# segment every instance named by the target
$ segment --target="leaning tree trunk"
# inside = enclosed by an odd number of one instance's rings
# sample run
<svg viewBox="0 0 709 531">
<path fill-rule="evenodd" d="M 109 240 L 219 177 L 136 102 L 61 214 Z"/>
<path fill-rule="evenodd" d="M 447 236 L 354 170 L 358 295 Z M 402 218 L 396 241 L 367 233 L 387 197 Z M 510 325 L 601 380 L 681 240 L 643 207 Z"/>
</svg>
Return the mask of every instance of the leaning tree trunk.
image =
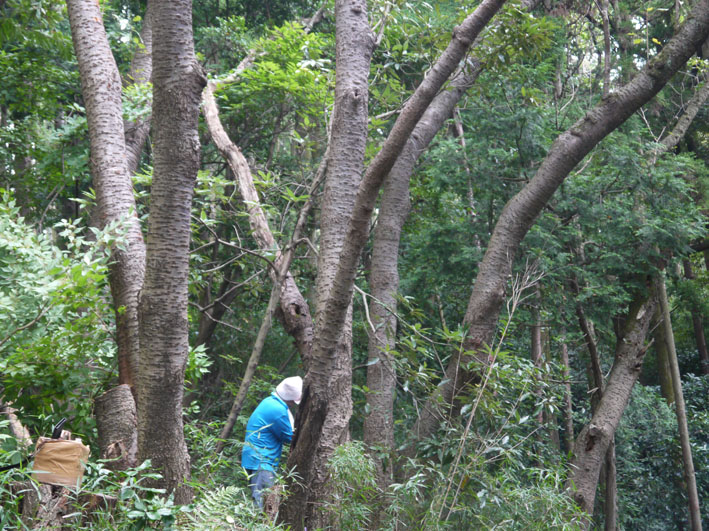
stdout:
<svg viewBox="0 0 709 531">
<path fill-rule="evenodd" d="M 336 0 L 336 75 L 335 98 L 327 173 L 321 214 L 318 265 L 316 315 L 316 335 L 326 321 L 325 302 L 332 296 L 331 287 L 363 170 L 367 131 L 368 76 L 374 41 L 368 24 L 366 2 L 362 0 Z M 301 477 L 297 485 L 291 485 L 292 492 L 283 509 L 283 518 L 297 529 L 326 527 L 330 524 L 328 512 L 322 508 L 329 500 L 328 470 L 327 463 L 336 446 L 348 437 L 348 424 L 352 409 L 351 396 L 351 295 L 340 301 L 347 316 L 337 327 L 330 329 L 331 360 L 316 359 L 317 353 L 312 351 L 305 380 L 305 393 L 300 416 L 307 418 L 314 413 L 319 416 L 317 432 L 300 423 L 289 459 L 289 467 L 295 466 Z M 331 362 L 324 372 L 323 361 Z"/>
<path fill-rule="evenodd" d="M 98 225 L 102 228 L 113 223 L 124 223 L 126 245 L 113 250 L 109 278 L 116 318 L 116 337 L 118 352 L 119 383 L 130 387 L 134 393 L 137 380 L 139 349 L 138 296 L 144 278 L 145 246 L 137 214 L 130 172 L 126 162 L 126 150 L 123 127 L 120 77 L 107 39 L 98 3 L 86 0 L 69 0 L 67 4 L 88 122 L 93 182 L 96 192 Z M 113 445 L 126 451 L 119 459 L 110 463 L 110 467 L 119 468 L 125 464 L 130 466 L 136 462 L 136 446 L 132 443 L 137 437 L 132 417 L 123 417 L 128 407 L 108 407 L 104 415 L 97 418 L 98 437 L 108 446 Z M 122 425 L 127 430 L 118 432 L 113 428 Z"/>
<path fill-rule="evenodd" d="M 384 183 L 380 210 L 374 234 L 370 278 L 371 295 L 374 300 L 371 309 L 372 322 L 375 328 L 370 334 L 368 348 L 369 355 L 367 373 L 367 403 L 371 412 L 365 417 L 363 439 L 369 446 L 381 448 L 388 452 L 393 451 L 394 439 L 393 407 L 396 384 L 396 375 L 392 357 L 389 351 L 394 349 L 397 325 L 396 312 L 397 306 L 396 297 L 399 285 L 398 264 L 398 255 L 401 232 L 409 211 L 409 182 L 417 160 L 452 113 L 463 94 L 474 82 L 481 70 L 477 63 L 471 72 L 462 71 L 452 80 L 447 89 L 437 95 L 418 123 Z M 391 482 L 391 469 L 385 469 L 381 458 L 375 458 L 378 474 L 378 484 L 385 489 Z"/>
<path fill-rule="evenodd" d="M 469 333 L 463 353 L 473 353 L 483 361 L 484 346 L 489 344 L 495 332 L 513 261 L 522 240 L 545 205 L 573 168 L 605 137 L 623 123 L 641 106 L 653 98 L 677 71 L 682 67 L 709 35 L 709 0 L 700 0 L 695 5 L 690 15 L 678 32 L 665 46 L 628 84 L 606 97 L 583 117 L 554 141 L 533 179 L 506 204 L 495 227 L 486 252 L 480 265 L 463 322 Z M 465 384 L 475 379 L 475 375 L 469 375 L 459 370 L 461 362 L 469 360 L 469 354 L 451 358 L 446 371 L 445 383 L 439 386 L 427 401 L 413 430 L 413 441 L 430 436 L 439 426 L 438 404 L 450 404 L 453 397 Z"/>
<path fill-rule="evenodd" d="M 248 212 L 248 217 L 253 236 L 262 251 L 276 253 L 275 267 L 268 272 L 273 282 L 277 281 L 277 271 L 281 269 L 284 261 L 284 254 L 279 247 L 271 230 L 266 216 L 262 208 L 249 166 L 239 147 L 231 141 L 221 123 L 214 94 L 219 84 L 215 81 L 209 81 L 203 92 L 203 111 L 208 128 L 213 141 L 231 169 Z M 298 287 L 291 272 L 286 272 L 285 277 L 279 281 L 281 285 L 279 296 L 279 310 L 277 314 L 286 330 L 294 339 L 301 359 L 307 359 L 311 348 L 313 332 L 313 324 L 308 304 Z M 242 63 L 236 71 L 244 70 L 251 62 L 251 54 Z M 313 201 L 309 201 L 305 208 L 310 209 Z"/>
<path fill-rule="evenodd" d="M 144 281 L 145 247 L 136 211 L 131 178 L 126 163 L 126 151 L 123 129 L 120 77 L 104 29 L 99 4 L 89 0 L 68 0 L 67 5 L 87 115 L 91 155 L 91 166 L 100 228 L 124 220 L 126 244 L 124 250 L 114 249 L 110 275 L 110 284 L 116 313 L 119 377 L 120 383 L 134 386 L 137 378 L 139 347 L 138 314 L 138 294 Z"/>
<path fill-rule="evenodd" d="M 189 0 L 160 0 L 154 5 L 153 96 L 154 167 L 148 226 L 146 272 L 140 302 L 140 342 L 141 346 L 138 403 L 138 443 L 140 460 L 150 459 L 164 477 L 157 484 L 174 492 L 176 503 L 186 503 L 192 498 L 191 489 L 185 484 L 189 477 L 189 459 L 183 433 L 182 406 L 185 367 L 188 354 L 188 322 L 187 318 L 190 226 L 190 215 L 193 190 L 200 159 L 200 143 L 197 129 L 202 89 L 207 81 L 196 59 L 193 46 L 191 4 Z"/>
<path fill-rule="evenodd" d="M 639 376 L 647 347 L 645 340 L 651 319 L 657 303 L 655 293 L 637 295 L 631 306 L 622 335 L 616 344 L 615 361 L 597 408 L 589 424 L 582 429 L 577 438 L 568 478 L 569 492 L 577 503 L 590 517 L 593 513 L 595 495 L 601 469 L 604 465 L 608 449 L 629 399 L 631 391 Z"/>
<path fill-rule="evenodd" d="M 663 276 L 659 276 L 655 282 L 662 315 L 662 325 L 664 329 L 669 363 L 671 371 L 674 394 L 675 409 L 678 422 L 685 483 L 687 488 L 689 511 L 689 517 L 692 531 L 701 531 L 702 527 L 700 507 L 697 489 L 696 479 L 691 450 L 685 404 L 684 400 L 671 320 L 669 304 Z"/>
<path fill-rule="evenodd" d="M 576 313 L 583 336 L 589 353 L 590 367 L 590 394 L 592 415 L 596 413 L 604 392 L 605 385 L 595 334 L 593 322 L 589 320 L 580 301 L 576 302 Z M 604 504 L 603 508 L 605 517 L 604 524 L 606 531 L 615 530 L 617 522 L 617 481 L 614 435 L 609 442 L 600 475 L 604 493 Z M 572 291 L 578 297 L 580 290 L 577 279 L 573 278 L 571 282 Z"/>
</svg>

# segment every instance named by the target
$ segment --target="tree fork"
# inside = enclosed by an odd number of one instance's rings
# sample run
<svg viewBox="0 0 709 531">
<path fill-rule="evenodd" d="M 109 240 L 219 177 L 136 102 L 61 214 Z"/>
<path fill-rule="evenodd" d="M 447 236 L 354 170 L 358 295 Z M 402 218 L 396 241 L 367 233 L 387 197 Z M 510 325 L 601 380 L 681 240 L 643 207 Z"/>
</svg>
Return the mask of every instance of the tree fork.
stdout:
<svg viewBox="0 0 709 531">
<path fill-rule="evenodd" d="M 604 391 L 597 408 L 590 422 L 580 432 L 576 441 L 568 479 L 568 491 L 583 510 L 592 515 L 597 484 L 609 447 L 628 401 L 633 387 L 639 376 L 646 351 L 649 345 L 644 342 L 657 302 L 657 295 L 649 286 L 646 291 L 636 294 L 629 310 L 622 334 L 616 344 L 615 360 Z"/>
</svg>

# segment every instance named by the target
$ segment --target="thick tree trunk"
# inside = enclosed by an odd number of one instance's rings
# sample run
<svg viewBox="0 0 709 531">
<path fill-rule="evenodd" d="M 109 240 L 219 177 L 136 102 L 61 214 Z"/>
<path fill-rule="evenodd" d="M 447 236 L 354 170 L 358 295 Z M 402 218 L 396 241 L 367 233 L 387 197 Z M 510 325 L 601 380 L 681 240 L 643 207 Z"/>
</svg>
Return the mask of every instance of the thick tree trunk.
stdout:
<svg viewBox="0 0 709 531">
<path fill-rule="evenodd" d="M 110 271 L 110 282 L 116 316 L 119 374 L 119 381 L 134 387 L 137 375 L 139 350 L 138 311 L 138 295 L 143 282 L 145 262 L 145 247 L 136 211 L 131 179 L 126 163 L 126 151 L 123 129 L 120 77 L 107 40 L 99 5 L 89 0 L 69 0 L 67 3 L 75 51 L 79 65 L 83 98 L 85 102 L 89 132 L 92 174 L 96 195 L 99 227 L 125 220 L 126 242 L 125 250 L 114 249 L 113 254 L 114 261 Z"/>
<path fill-rule="evenodd" d="M 318 261 L 316 324 L 316 337 L 324 332 L 322 327 L 329 319 L 325 302 L 333 298 L 332 285 L 363 169 L 367 134 L 368 76 L 374 41 L 368 23 L 366 2 L 362 0 L 336 0 L 336 85 L 327 174 L 321 213 L 321 232 Z M 329 353 L 325 359 L 322 351 L 312 351 L 305 380 L 305 389 L 298 426 L 288 464 L 295 467 L 301 478 L 298 485 L 291 485 L 292 492 L 282 511 L 282 518 L 296 529 L 327 527 L 329 523 L 328 513 L 323 508 L 330 498 L 327 463 L 336 446 L 348 437 L 348 425 L 351 414 L 351 290 L 349 295 L 338 301 L 344 311 L 343 319 L 328 330 Z"/>
<path fill-rule="evenodd" d="M 678 365 L 668 299 L 665 286 L 664 276 L 660 276 L 655 280 L 662 316 L 662 323 L 665 333 L 665 338 L 673 383 L 675 408 L 678 424 L 684 469 L 684 477 L 687 489 L 689 509 L 689 517 L 692 531 L 701 531 L 702 525 L 699 500 L 697 490 L 696 479 L 691 450 L 685 404 L 683 396 L 681 378 Z"/>
<path fill-rule="evenodd" d="M 479 268 L 463 323 L 469 331 L 465 352 L 473 352 L 484 361 L 482 353 L 494 336 L 513 261 L 522 240 L 549 199 L 575 166 L 606 136 L 626 120 L 642 105 L 654 97 L 674 74 L 684 65 L 709 34 L 709 0 L 702 0 L 696 3 L 689 18 L 678 32 L 656 56 L 625 86 L 601 100 L 599 104 L 555 140 L 533 179 L 506 204 L 495 227 L 487 249 Z M 454 356 L 447 367 L 444 385 L 439 385 L 424 407 L 422 416 L 413 429 L 416 439 L 429 437 L 438 426 L 437 412 L 440 403 L 449 404 L 457 391 L 475 375 L 465 375 L 459 370 L 460 356 Z"/>
<path fill-rule="evenodd" d="M 315 467 L 310 466 L 313 460 L 322 471 L 323 466 L 320 462 L 324 455 L 318 453 L 322 439 L 331 439 L 332 433 L 328 434 L 329 412 L 333 406 L 330 390 L 336 390 L 337 386 L 326 386 L 334 367 L 341 359 L 336 350 L 347 318 L 356 270 L 360 254 L 368 235 L 370 218 L 379 188 L 396 160 L 420 118 L 442 85 L 454 70 L 477 35 L 502 5 L 505 0 L 487 0 L 455 30 L 451 43 L 419 86 L 397 121 L 382 149 L 367 170 L 360 186 L 342 250 L 334 269 L 328 273 L 330 288 L 325 300 L 319 299 L 318 315 L 310 369 L 306 377 L 304 399 L 298 437 L 288 464 L 297 464 L 299 473 L 305 476 L 305 485 L 314 479 Z M 306 523 L 306 514 L 312 511 L 306 502 L 308 492 L 298 490 L 289 500 L 282 518 L 298 528 Z M 352 100 L 349 105 L 358 104 L 366 92 L 366 86 L 356 89 L 350 96 Z M 364 9 L 356 4 L 349 12 L 338 11 L 338 15 L 361 15 Z M 315 482 L 321 485 L 325 478 L 318 477 Z M 317 495 L 317 490 L 312 489 L 310 494 Z M 331 147 L 335 148 L 334 133 Z M 339 160 L 333 155 L 332 161 Z M 368 29 L 366 35 L 371 39 Z"/>
<path fill-rule="evenodd" d="M 188 326 L 187 317 L 190 226 L 190 213 L 194 184 L 200 160 L 200 145 L 197 129 L 202 89 L 207 81 L 194 55 L 192 31 L 191 4 L 189 0 L 161 0 L 154 4 L 153 95 L 154 173 L 151 192 L 147 242 L 146 274 L 140 302 L 140 340 L 141 347 L 138 402 L 138 443 L 140 460 L 149 459 L 164 477 L 158 484 L 174 492 L 176 503 L 186 503 L 192 498 L 191 490 L 185 483 L 189 476 L 189 457 L 183 435 L 182 408 L 184 373 L 188 352 Z"/>
<path fill-rule="evenodd" d="M 421 118 L 384 183 L 380 210 L 376 228 L 374 232 L 370 279 L 371 294 L 374 301 L 371 307 L 371 316 L 375 329 L 369 333 L 367 378 L 369 414 L 365 417 L 363 438 L 368 445 L 388 451 L 393 451 L 394 433 L 393 406 L 397 376 L 389 350 L 394 350 L 397 324 L 396 313 L 397 306 L 396 297 L 399 285 L 398 256 L 401 231 L 409 212 L 409 182 L 417 159 L 430 143 L 452 112 L 465 91 L 473 84 L 481 69 L 477 63 L 470 73 L 462 71 L 453 79 L 446 90 L 439 93 Z M 375 458 L 378 472 L 378 483 L 383 489 L 391 482 L 392 474 L 391 468 L 385 469 L 380 458 Z"/>
<path fill-rule="evenodd" d="M 592 516 L 596 489 L 601 469 L 604 464 L 608 449 L 629 399 L 631 391 L 640 373 L 647 346 L 645 340 L 651 319 L 657 303 L 655 294 L 644 294 L 637 296 L 632 305 L 623 332 L 616 345 L 615 361 L 599 404 L 589 424 L 584 427 L 577 438 L 568 478 L 569 492 L 583 510 Z"/>
<path fill-rule="evenodd" d="M 106 466 L 114 470 L 123 470 L 137 466 L 137 416 L 135 403 L 129 386 L 125 384 L 113 388 L 95 399 L 95 415 L 98 426 L 103 426 L 98 435 L 98 442 L 101 459 L 110 459 Z"/>
<path fill-rule="evenodd" d="M 454 71 L 467 52 L 469 47 L 486 25 L 504 4 L 504 0 L 484 0 L 473 13 L 466 18 L 454 31 L 449 45 L 429 71 L 403 109 L 381 149 L 367 168 L 358 191 L 352 217 L 349 221 L 349 226 L 330 296 L 327 302 L 329 308 L 324 313 L 329 321 L 322 326 L 326 336 L 315 338 L 322 344 L 323 356 L 327 357 L 328 345 L 334 345 L 334 340 L 327 330 L 339 330 L 344 319 L 347 307 L 341 302 L 350 299 L 357 267 L 361 252 L 368 237 L 370 220 L 380 187 L 408 141 L 412 132 L 438 92 Z"/>
</svg>

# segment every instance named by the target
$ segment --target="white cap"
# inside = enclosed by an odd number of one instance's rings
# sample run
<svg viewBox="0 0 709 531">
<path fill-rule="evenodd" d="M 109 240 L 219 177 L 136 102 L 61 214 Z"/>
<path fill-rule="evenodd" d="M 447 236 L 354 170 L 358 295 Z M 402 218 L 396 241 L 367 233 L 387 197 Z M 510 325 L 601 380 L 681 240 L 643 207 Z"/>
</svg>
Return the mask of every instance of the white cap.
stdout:
<svg viewBox="0 0 709 531">
<path fill-rule="evenodd" d="M 300 376 L 295 376 L 284 379 L 276 388 L 276 392 L 281 399 L 285 401 L 293 401 L 297 404 L 299 404 L 301 400 L 303 381 Z"/>
</svg>

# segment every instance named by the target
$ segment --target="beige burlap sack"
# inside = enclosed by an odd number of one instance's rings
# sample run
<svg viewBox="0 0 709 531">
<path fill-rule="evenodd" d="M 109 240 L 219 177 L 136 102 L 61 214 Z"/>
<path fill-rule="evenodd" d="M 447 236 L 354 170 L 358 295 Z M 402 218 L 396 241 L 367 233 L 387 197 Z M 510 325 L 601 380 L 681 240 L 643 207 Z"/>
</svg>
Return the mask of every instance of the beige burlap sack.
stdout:
<svg viewBox="0 0 709 531">
<path fill-rule="evenodd" d="M 79 488 L 84 472 L 85 465 L 90 454 L 90 449 L 79 440 L 52 439 L 41 437 L 37 443 L 32 474 L 38 482 L 75 488 Z"/>
</svg>

